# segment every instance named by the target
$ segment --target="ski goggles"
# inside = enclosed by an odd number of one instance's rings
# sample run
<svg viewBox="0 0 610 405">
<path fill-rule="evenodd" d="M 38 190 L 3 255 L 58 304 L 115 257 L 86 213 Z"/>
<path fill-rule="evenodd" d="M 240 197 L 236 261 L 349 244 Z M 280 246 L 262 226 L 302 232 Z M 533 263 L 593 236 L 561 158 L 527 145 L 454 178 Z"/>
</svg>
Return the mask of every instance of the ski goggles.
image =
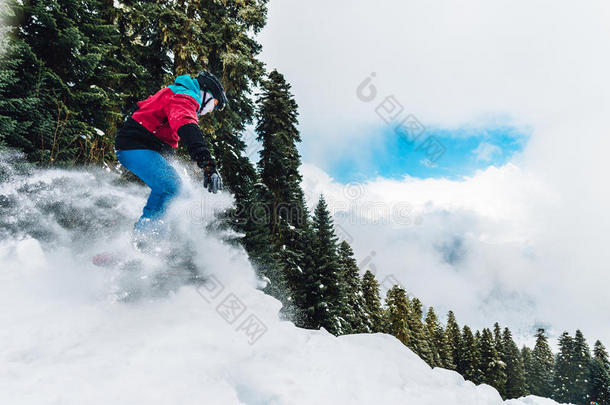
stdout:
<svg viewBox="0 0 610 405">
<path fill-rule="evenodd" d="M 212 111 L 216 108 L 219 103 L 219 101 L 213 97 L 213 96 L 210 92 L 201 90 L 202 100 L 200 109 L 198 113 L 200 115 L 204 115 Z M 221 111 L 224 109 L 224 104 L 221 108 L 217 110 Z"/>
</svg>

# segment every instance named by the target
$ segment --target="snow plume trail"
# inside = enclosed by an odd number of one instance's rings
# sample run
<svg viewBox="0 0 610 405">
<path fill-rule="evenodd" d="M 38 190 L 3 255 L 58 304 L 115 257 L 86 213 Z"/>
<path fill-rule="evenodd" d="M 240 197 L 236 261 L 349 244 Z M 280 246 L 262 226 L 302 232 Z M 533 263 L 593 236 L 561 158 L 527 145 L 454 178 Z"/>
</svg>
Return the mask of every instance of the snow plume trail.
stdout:
<svg viewBox="0 0 610 405">
<path fill-rule="evenodd" d="M 160 256 L 170 251 L 177 250 L 185 255 L 192 256 L 195 265 L 202 274 L 217 268 L 223 278 L 235 276 L 237 280 L 255 285 L 254 273 L 249 267 L 247 259 L 222 242 L 224 235 L 212 231 L 216 213 L 231 207 L 233 200 L 227 193 L 212 195 L 204 192 L 203 187 L 192 182 L 183 166 L 178 167 L 184 186 L 182 196 L 171 208 L 168 221 L 172 226 L 171 240 L 160 247 L 160 255 L 144 255 L 131 247 L 131 235 L 134 222 L 139 217 L 148 192 L 147 188 L 123 182 L 115 175 L 102 170 L 32 170 L 23 162 L 18 154 L 5 153 L 0 160 L 0 171 L 2 178 L 0 185 L 0 219 L 3 251 L 7 261 L 3 263 L 9 270 L 35 272 L 42 277 L 53 269 L 53 276 L 44 282 L 54 282 L 68 289 L 74 283 L 73 295 L 104 297 L 112 299 L 122 299 L 120 292 L 107 294 L 107 283 L 117 282 L 116 288 L 126 287 L 124 293 L 129 293 L 129 285 L 119 285 L 121 273 L 130 273 L 123 268 L 105 271 L 92 265 L 92 258 L 97 253 L 108 251 L 142 263 L 135 272 L 138 280 L 122 280 L 136 284 L 131 286 L 136 291 L 152 287 L 146 283 L 159 277 L 178 278 L 189 273 L 179 268 L 167 268 L 167 261 Z"/>
<path fill-rule="evenodd" d="M 168 213 L 174 228 L 173 243 L 193 247 L 193 262 L 207 278 L 204 284 L 152 283 L 156 276 L 168 274 L 163 260 L 154 256 L 142 258 L 143 268 L 137 271 L 93 267 L 91 257 L 102 250 L 130 251 L 130 233 L 149 192 L 144 186 L 122 182 L 117 175 L 100 169 L 46 170 L 30 168 L 17 153 L 1 152 L 0 163 L 0 404 L 140 405 L 163 404 L 399 404 L 499 404 L 503 403 L 495 389 L 466 382 L 455 372 L 431 368 L 391 336 L 381 334 L 334 337 L 324 331 L 306 331 L 278 318 L 279 302 L 257 290 L 257 279 L 244 251 L 224 241 L 232 236 L 215 231 L 215 214 L 232 206 L 234 200 L 227 194 L 210 195 L 188 177 L 186 168 L 178 165 L 186 191 Z M 554 404 L 550 401 L 529 397 L 510 404 Z M 138 291 L 133 299 L 122 293 Z"/>
</svg>

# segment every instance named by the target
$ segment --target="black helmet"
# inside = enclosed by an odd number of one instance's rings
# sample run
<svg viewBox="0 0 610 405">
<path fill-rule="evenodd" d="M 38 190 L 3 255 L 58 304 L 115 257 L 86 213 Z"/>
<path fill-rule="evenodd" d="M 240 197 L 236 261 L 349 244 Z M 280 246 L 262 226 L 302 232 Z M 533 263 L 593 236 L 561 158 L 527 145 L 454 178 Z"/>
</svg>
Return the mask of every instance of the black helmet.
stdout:
<svg viewBox="0 0 610 405">
<path fill-rule="evenodd" d="M 203 71 L 198 74 L 197 78 L 196 78 L 200 86 L 201 90 L 207 91 L 211 92 L 214 98 L 218 100 L 217 110 L 222 110 L 227 106 L 228 102 L 224 89 L 221 83 L 216 76 L 211 73 L 206 71 Z"/>
</svg>

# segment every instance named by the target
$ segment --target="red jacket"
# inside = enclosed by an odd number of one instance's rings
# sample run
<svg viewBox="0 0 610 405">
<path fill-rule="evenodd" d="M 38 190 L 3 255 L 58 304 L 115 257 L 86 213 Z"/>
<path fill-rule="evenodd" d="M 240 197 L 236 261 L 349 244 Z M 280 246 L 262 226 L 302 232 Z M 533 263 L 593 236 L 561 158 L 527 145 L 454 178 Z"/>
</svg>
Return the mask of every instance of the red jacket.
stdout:
<svg viewBox="0 0 610 405">
<path fill-rule="evenodd" d="M 175 94 L 169 86 L 159 91 L 145 100 L 138 102 L 139 109 L 132 115 L 132 118 L 147 129 L 163 142 L 169 145 L 173 148 L 177 148 L 179 139 L 177 132 L 180 127 L 190 123 L 198 125 L 197 113 L 199 109 L 199 104 L 192 96 L 185 94 Z"/>
</svg>

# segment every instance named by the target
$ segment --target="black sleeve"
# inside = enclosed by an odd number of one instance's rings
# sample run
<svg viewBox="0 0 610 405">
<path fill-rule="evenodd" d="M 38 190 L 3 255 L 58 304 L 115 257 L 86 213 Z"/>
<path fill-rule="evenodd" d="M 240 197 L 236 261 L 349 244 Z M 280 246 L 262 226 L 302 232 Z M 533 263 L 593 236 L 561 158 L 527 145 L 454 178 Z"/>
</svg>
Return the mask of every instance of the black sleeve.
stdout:
<svg viewBox="0 0 610 405">
<path fill-rule="evenodd" d="M 184 143 L 191 158 L 198 163 L 207 160 L 212 160 L 212 157 L 207 147 L 201 130 L 198 125 L 191 123 L 180 126 L 177 132 L 182 142 Z"/>
</svg>

